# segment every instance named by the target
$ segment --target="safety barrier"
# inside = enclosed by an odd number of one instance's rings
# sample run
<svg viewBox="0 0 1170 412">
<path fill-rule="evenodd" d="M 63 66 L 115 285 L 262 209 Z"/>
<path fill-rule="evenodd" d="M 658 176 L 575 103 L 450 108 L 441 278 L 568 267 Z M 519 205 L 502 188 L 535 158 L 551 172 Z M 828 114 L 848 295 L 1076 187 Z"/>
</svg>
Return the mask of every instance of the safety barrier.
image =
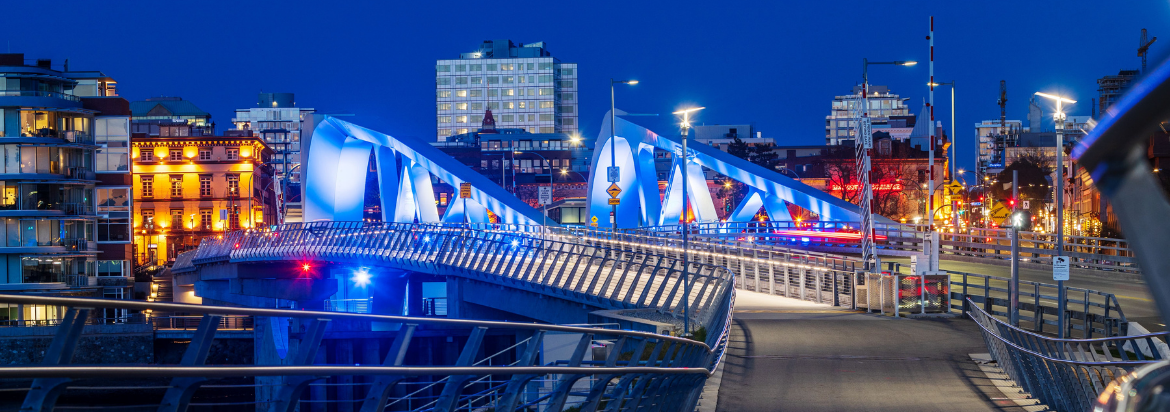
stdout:
<svg viewBox="0 0 1170 412">
<path fill-rule="evenodd" d="M 1099 394 L 1117 379 L 1139 367 L 1156 363 L 1170 356 L 1163 341 L 1168 332 L 1136 336 L 1092 339 L 1058 339 L 1023 330 L 996 319 L 970 301 L 968 313 L 978 324 L 992 359 L 1012 380 L 1033 397 L 1054 410 L 1063 411 L 1089 411 Z"/>
<path fill-rule="evenodd" d="M 570 405 L 583 410 L 629 410 L 646 409 L 679 411 L 692 409 L 703 383 L 722 355 L 722 350 L 713 350 L 704 342 L 649 333 L 571 326 L 277 309 L 246 308 L 114 300 L 12 295 L 0 295 L 0 303 L 50 305 L 69 308 L 41 364 L 0 367 L 0 379 L 32 379 L 21 410 L 52 410 L 63 391 L 77 389 L 74 379 L 100 378 L 104 381 L 140 378 L 170 378 L 158 410 L 185 411 L 201 386 L 220 378 L 278 376 L 286 378 L 269 399 L 257 399 L 246 404 L 264 404 L 272 410 L 293 411 L 301 401 L 301 396 L 310 384 L 326 377 L 344 375 L 363 376 L 369 389 L 363 397 L 355 398 L 363 411 L 383 411 L 394 388 L 420 376 L 441 377 L 437 397 L 412 410 L 443 411 L 493 409 L 497 411 L 527 410 L 531 407 L 559 411 Z M 203 314 L 179 365 L 69 365 L 88 312 L 95 308 L 115 308 Z M 291 319 L 291 336 L 300 336 L 300 343 L 285 366 L 209 366 L 203 365 L 223 315 Z M 391 348 L 380 366 L 312 364 L 328 323 L 341 320 L 387 322 L 398 326 Z M 454 365 L 405 366 L 403 362 L 415 333 L 430 328 L 467 331 L 468 337 Z M 513 345 L 507 366 L 479 366 L 483 339 L 490 329 L 530 335 L 523 344 Z M 537 355 L 546 333 L 575 334 L 581 336 L 570 358 L 537 364 Z M 599 341 L 610 342 L 603 361 L 584 361 L 586 352 Z M 535 392 L 528 384 L 537 378 L 552 383 Z M 727 340 L 724 334 L 711 334 L 709 341 Z M 141 388 L 122 386 L 128 395 Z M 729 305 L 733 295 L 728 293 L 721 300 Z M 582 380 L 589 383 L 583 391 L 576 383 Z M 730 318 L 718 319 L 725 326 Z"/>
<path fill-rule="evenodd" d="M 689 226 L 692 233 L 715 237 L 730 238 L 752 237 L 756 242 L 807 248 L 814 247 L 834 252 L 851 252 L 856 250 L 861 242 L 857 239 L 833 236 L 837 234 L 857 234 L 858 222 L 768 222 L 693 223 Z M 1142 273 L 1126 239 L 1120 239 L 1065 235 L 1064 255 L 1071 258 L 1071 266 L 1080 269 L 1138 274 Z M 1010 231 L 1003 229 L 972 228 L 969 233 L 940 233 L 940 255 L 1005 261 L 1010 259 Z M 882 240 L 878 242 L 879 253 L 922 253 L 927 226 L 918 224 L 878 223 L 875 227 L 875 234 Z M 1032 232 L 1020 232 L 1020 256 L 1023 261 L 1050 266 L 1052 257 L 1056 252 L 1056 236 L 1050 233 Z M 682 233 L 678 224 L 645 228 L 644 230 L 668 233 Z M 779 232 L 792 230 L 823 232 L 825 237 L 810 234 L 788 235 Z"/>
</svg>

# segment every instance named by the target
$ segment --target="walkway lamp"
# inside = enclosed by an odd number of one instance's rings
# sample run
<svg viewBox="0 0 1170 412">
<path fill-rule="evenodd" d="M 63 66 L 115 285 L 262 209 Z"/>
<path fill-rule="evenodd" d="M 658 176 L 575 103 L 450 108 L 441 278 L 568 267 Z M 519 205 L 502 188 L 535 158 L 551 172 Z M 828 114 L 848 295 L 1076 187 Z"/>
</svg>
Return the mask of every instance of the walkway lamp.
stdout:
<svg viewBox="0 0 1170 412">
<path fill-rule="evenodd" d="M 706 107 L 699 107 L 680 110 L 672 113 L 677 115 L 681 114 L 684 118 L 680 124 L 682 131 L 681 135 L 682 145 L 682 221 L 683 263 L 682 276 L 684 284 L 684 294 L 683 298 L 684 312 L 684 334 L 689 335 L 690 331 L 689 303 L 690 289 L 690 282 L 688 275 L 689 241 L 688 243 L 689 223 L 687 220 L 688 201 L 688 154 L 687 143 L 690 125 L 689 118 L 691 113 L 704 109 Z"/>
<path fill-rule="evenodd" d="M 1059 95 L 1036 92 L 1035 95 L 1056 101 L 1056 110 L 1054 114 L 1056 137 L 1056 150 L 1057 164 L 1055 168 L 1056 178 L 1056 228 L 1057 250 L 1054 259 L 1059 256 L 1063 256 L 1064 250 L 1064 229 L 1063 225 L 1064 213 L 1063 171 L 1064 167 L 1063 154 L 1063 135 L 1066 117 L 1063 111 L 1063 103 L 1073 104 L 1077 102 Z M 1066 293 L 1064 285 L 1064 279 L 1056 279 L 1058 283 L 1059 338 L 1065 338 L 1066 320 L 1065 312 L 1066 302 Z"/>
<path fill-rule="evenodd" d="M 640 82 L 637 80 L 617 80 L 610 78 L 611 94 L 611 137 L 610 141 L 611 147 L 611 164 L 607 172 L 607 181 L 611 183 L 616 183 L 620 181 L 620 170 L 616 163 L 616 159 L 615 112 L 614 84 L 636 85 Z M 611 213 L 612 227 L 615 236 L 617 229 L 617 205 L 613 204 Z"/>
</svg>

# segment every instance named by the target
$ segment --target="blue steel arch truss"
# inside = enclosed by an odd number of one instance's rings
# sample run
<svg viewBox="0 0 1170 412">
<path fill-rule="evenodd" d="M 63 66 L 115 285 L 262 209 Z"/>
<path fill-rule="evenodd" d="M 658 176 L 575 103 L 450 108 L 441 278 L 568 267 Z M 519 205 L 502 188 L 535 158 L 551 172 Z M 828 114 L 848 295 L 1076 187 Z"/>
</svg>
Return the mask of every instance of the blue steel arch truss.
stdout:
<svg viewBox="0 0 1170 412">
<path fill-rule="evenodd" d="M 383 221 L 405 223 L 417 222 L 488 223 L 488 209 L 496 215 L 501 223 L 540 225 L 543 220 L 540 212 L 475 171 L 425 142 L 407 138 L 397 138 L 328 116 L 312 115 L 306 123 L 311 126 L 312 134 L 303 144 L 304 157 L 302 194 L 304 221 L 359 221 L 363 219 L 366 179 L 371 152 L 377 164 L 377 177 Z M 439 216 L 432 185 L 432 175 L 457 188 L 463 183 L 471 183 L 470 199 L 452 199 L 443 216 Z"/>
<path fill-rule="evenodd" d="M 616 163 L 620 168 L 618 186 L 621 190 L 616 218 L 618 227 L 625 228 L 677 224 L 683 214 L 682 177 L 684 166 L 681 143 L 678 139 L 658 135 L 643 127 L 617 117 L 614 136 L 609 134 L 611 117 L 607 113 L 599 134 L 592 161 L 593 171 L 604 171 L 612 165 L 610 147 L 616 147 Z M 815 213 L 824 221 L 859 221 L 860 207 L 781 174 L 703 144 L 690 144 L 685 159 L 690 205 L 696 221 L 713 222 L 718 219 L 703 171 L 704 167 L 747 185 L 749 192 L 728 217 L 728 222 L 747 222 L 762 206 L 773 220 L 792 220 L 785 203 L 790 203 Z M 589 214 L 599 222 L 607 222 L 612 207 L 607 203 L 610 196 L 606 191 L 610 185 L 607 173 L 591 173 L 588 191 Z M 666 183 L 665 196 L 660 197 L 659 182 L 655 168 L 655 148 L 672 153 L 672 161 Z M 886 218 L 876 217 L 880 222 L 891 222 Z"/>
</svg>

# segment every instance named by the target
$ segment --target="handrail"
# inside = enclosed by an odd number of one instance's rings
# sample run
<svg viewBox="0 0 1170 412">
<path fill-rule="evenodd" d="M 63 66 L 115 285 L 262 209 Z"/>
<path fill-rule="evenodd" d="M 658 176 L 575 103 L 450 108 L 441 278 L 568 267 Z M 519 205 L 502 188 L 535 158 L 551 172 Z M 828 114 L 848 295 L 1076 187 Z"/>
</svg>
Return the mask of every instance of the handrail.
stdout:
<svg viewBox="0 0 1170 412">
<path fill-rule="evenodd" d="M 607 334 L 644 338 L 659 339 L 673 342 L 697 345 L 710 350 L 705 343 L 693 340 L 647 332 L 579 327 L 532 323 L 403 316 L 393 315 L 361 314 L 356 313 L 220 306 L 173 303 L 62 297 L 9 294 L 0 293 L 0 303 L 37 304 L 58 306 L 100 308 L 125 308 L 129 309 L 183 312 L 219 315 L 230 314 L 270 317 L 283 317 L 305 319 L 339 319 L 385 321 L 394 323 L 431 324 L 450 326 L 481 327 L 479 326 L 578 333 L 597 333 L 602 330 Z"/>
<path fill-rule="evenodd" d="M 508 366 L 473 367 L 418 367 L 325 365 L 299 366 L 114 366 L 0 366 L 0 378 L 90 378 L 109 377 L 132 378 L 169 377 L 200 377 L 221 378 L 251 376 L 277 376 L 300 375 L 323 376 L 360 375 L 405 375 L 410 376 L 443 375 L 584 374 L 672 374 L 709 375 L 707 368 L 685 367 L 579 367 L 545 366 L 514 367 Z"/>
<path fill-rule="evenodd" d="M 1098 361 L 1083 361 L 1055 358 L 1032 350 L 1021 346 L 1009 340 L 1003 338 L 994 331 L 991 330 L 980 322 L 974 322 L 985 332 L 994 336 L 1000 337 L 999 341 L 1004 344 L 1008 345 L 1012 348 L 1047 361 L 1065 364 L 1092 366 L 1138 366 L 1161 362 L 1159 360 L 1141 361 L 1143 360 L 1130 361 L 1126 360 L 1122 361 L 1102 362 Z M 992 318 L 1001 326 L 1012 327 L 996 319 Z M 1028 333 L 1027 331 L 1020 330 L 1018 331 Z M 975 320 L 974 319 L 974 314 L 969 315 Z M 1140 335 L 1143 336 L 1153 336 L 1151 335 Z"/>
</svg>

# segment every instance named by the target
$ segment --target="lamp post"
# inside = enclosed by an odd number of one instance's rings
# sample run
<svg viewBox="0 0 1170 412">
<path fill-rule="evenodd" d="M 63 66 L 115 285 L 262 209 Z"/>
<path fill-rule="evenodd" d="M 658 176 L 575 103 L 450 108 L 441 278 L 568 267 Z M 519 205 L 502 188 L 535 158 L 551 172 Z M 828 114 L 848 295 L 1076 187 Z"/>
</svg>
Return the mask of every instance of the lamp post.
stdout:
<svg viewBox="0 0 1170 412">
<path fill-rule="evenodd" d="M 1054 257 L 1063 256 L 1064 251 L 1063 202 L 1064 195 L 1063 190 L 1063 171 L 1064 167 L 1063 158 L 1063 134 L 1065 118 L 1062 103 L 1076 103 L 1076 101 L 1058 95 L 1036 92 L 1035 95 L 1056 101 L 1056 110 L 1054 114 L 1055 125 L 1057 162 L 1056 171 L 1056 216 L 1057 251 Z M 1066 330 L 1066 318 L 1065 314 L 1066 300 L 1066 292 L 1064 286 L 1064 280 L 1058 279 L 1058 311 L 1059 337 L 1064 339 Z"/>
<path fill-rule="evenodd" d="M 868 255 L 872 256 L 874 264 L 871 270 L 876 273 L 881 273 L 881 262 L 877 254 L 875 234 L 876 230 L 873 225 L 872 196 L 872 188 L 870 180 L 870 158 L 869 151 L 872 147 L 872 137 L 869 125 L 868 84 L 868 65 L 885 65 L 914 66 L 916 61 L 908 61 L 870 62 L 867 58 L 863 58 L 863 72 L 861 117 L 858 121 L 859 132 L 855 138 L 855 144 L 858 148 L 857 153 L 857 162 L 860 173 L 862 195 L 860 201 L 863 210 L 862 223 L 860 229 L 862 233 L 863 259 Z"/>
<path fill-rule="evenodd" d="M 611 94 L 611 136 L 610 141 L 611 163 L 610 167 L 607 171 L 607 181 L 611 183 L 617 183 L 620 179 L 620 170 L 616 163 L 616 149 L 615 122 L 616 118 L 615 111 L 615 97 L 614 84 L 620 84 L 635 85 L 640 82 L 637 80 L 617 80 L 610 78 Z M 617 230 L 617 205 L 613 204 L 611 212 L 612 228 L 615 235 Z"/>
<path fill-rule="evenodd" d="M 680 110 L 672 114 L 682 114 L 683 118 L 681 124 L 682 132 L 681 136 L 682 140 L 682 219 L 683 264 L 682 275 L 684 285 L 684 294 L 683 298 L 684 312 L 684 334 L 690 334 L 689 302 L 690 288 L 690 282 L 688 277 L 689 241 L 688 235 L 689 229 L 687 220 L 688 176 L 689 167 L 687 143 L 690 125 L 689 120 L 689 114 L 703 109 L 706 107 L 699 107 Z"/>
<path fill-rule="evenodd" d="M 549 184 L 550 198 L 549 200 L 551 203 L 553 191 L 553 186 L 552 182 L 553 178 L 551 163 L 543 156 L 538 153 L 531 152 L 529 153 L 539 157 L 544 161 L 546 165 L 549 169 Z M 544 217 L 543 225 L 547 226 L 547 203 L 543 205 Z M 524 152 L 520 151 L 514 151 L 513 154 L 524 154 Z"/>
</svg>

